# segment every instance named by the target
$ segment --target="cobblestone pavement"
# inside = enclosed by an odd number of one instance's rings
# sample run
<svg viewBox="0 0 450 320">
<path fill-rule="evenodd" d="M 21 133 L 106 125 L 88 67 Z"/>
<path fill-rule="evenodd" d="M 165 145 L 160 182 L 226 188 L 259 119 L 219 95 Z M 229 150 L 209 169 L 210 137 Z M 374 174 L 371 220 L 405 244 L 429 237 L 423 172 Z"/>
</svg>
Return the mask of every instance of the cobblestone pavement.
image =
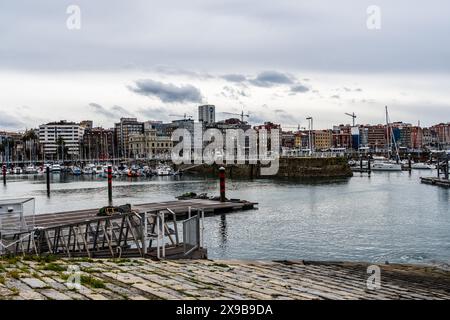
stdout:
<svg viewBox="0 0 450 320">
<path fill-rule="evenodd" d="M 3 258 L 0 262 L 0 299 L 53 299 L 57 300 L 72 299 L 140 299 L 231 299 L 235 300 L 246 299 L 450 299 L 450 271 L 433 267 L 424 267 L 405 265 L 381 265 L 380 288 L 369 290 L 367 286 L 368 277 L 367 264 L 351 263 L 335 263 L 292 261 L 271 262 L 267 261 L 221 261 L 217 260 L 157 261 L 142 259 L 100 260 L 83 259 L 59 260 L 32 258 Z M 77 281 L 77 276 L 80 281 L 80 287 L 70 287 L 71 280 Z"/>
</svg>

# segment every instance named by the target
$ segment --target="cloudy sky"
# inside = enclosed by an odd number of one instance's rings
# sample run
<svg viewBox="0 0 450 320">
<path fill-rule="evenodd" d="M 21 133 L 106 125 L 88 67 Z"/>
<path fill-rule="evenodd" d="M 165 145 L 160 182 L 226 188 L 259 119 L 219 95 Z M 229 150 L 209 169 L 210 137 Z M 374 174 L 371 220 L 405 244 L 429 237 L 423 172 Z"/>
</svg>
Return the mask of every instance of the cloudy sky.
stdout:
<svg viewBox="0 0 450 320">
<path fill-rule="evenodd" d="M 413 1 L 361 0 L 328 1 L 274 0 L 170 0 L 160 1 L 138 0 L 91 0 L 51 1 L 15 0 L 0 2 L 0 129 L 22 129 L 36 126 L 44 122 L 61 119 L 74 120 L 93 119 L 97 125 L 109 127 L 122 116 L 134 116 L 142 120 L 158 119 L 169 121 L 184 113 L 197 117 L 197 106 L 204 103 L 215 104 L 217 112 L 250 112 L 250 122 L 255 123 L 271 120 L 287 126 L 307 126 L 306 116 L 313 116 L 316 129 L 352 121 L 344 112 L 356 112 L 359 123 L 380 123 L 384 121 L 384 106 L 389 105 L 391 119 L 426 125 L 450 120 L 450 2 L 446 0 Z M 69 29 L 77 24 L 75 11 L 67 10 L 72 4 L 80 8 L 80 29 Z M 374 10 L 368 8 L 375 4 L 380 10 L 380 20 Z M 227 115 L 218 113 L 217 118 L 222 119 Z"/>
</svg>

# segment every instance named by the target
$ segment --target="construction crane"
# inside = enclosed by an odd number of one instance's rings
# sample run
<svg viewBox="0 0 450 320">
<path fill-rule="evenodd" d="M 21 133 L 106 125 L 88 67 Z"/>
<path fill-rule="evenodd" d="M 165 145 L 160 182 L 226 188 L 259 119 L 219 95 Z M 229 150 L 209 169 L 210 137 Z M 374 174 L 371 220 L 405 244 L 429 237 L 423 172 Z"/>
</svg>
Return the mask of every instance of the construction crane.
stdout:
<svg viewBox="0 0 450 320">
<path fill-rule="evenodd" d="M 345 113 L 345 115 L 347 115 L 351 117 L 352 117 L 353 123 L 353 127 L 355 127 L 355 121 L 357 117 L 355 113 L 353 112 L 354 113 L 349 114 L 351 113 Z"/>
<path fill-rule="evenodd" d="M 237 115 L 241 117 L 241 121 L 244 122 L 244 117 L 245 117 L 249 118 L 250 116 L 248 112 L 246 113 L 248 114 L 244 114 L 244 111 L 240 112 L 242 113 L 237 113 L 225 112 L 221 112 L 222 114 Z"/>
<path fill-rule="evenodd" d="M 185 120 L 189 119 L 190 120 L 194 117 L 191 115 L 187 115 L 189 114 L 184 113 L 184 115 L 172 114 L 168 115 L 171 117 L 176 117 L 183 118 Z"/>
</svg>

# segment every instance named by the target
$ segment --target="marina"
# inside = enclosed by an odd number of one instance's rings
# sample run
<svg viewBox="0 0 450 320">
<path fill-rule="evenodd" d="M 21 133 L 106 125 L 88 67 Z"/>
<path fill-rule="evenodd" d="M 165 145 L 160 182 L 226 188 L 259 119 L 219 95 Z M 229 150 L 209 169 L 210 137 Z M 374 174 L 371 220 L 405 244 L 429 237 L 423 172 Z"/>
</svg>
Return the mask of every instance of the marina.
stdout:
<svg viewBox="0 0 450 320">
<path fill-rule="evenodd" d="M 450 261 L 448 228 L 450 228 L 450 209 L 448 189 L 420 183 L 420 177 L 436 177 L 436 170 L 413 170 L 410 172 L 377 172 L 370 175 L 356 173 L 350 178 L 296 180 L 288 179 L 227 179 L 227 197 L 231 199 L 246 199 L 257 204 L 258 210 L 236 211 L 232 214 L 220 214 L 204 217 L 204 242 L 209 259 L 282 259 L 335 260 L 381 262 L 446 264 Z M 36 218 L 41 214 L 86 210 L 108 206 L 108 191 L 106 179 L 96 176 L 53 174 L 51 178 L 51 196 L 47 198 L 45 177 L 37 175 L 8 176 L 8 184 L 0 189 L 0 198 L 31 197 L 36 199 Z M 175 176 L 140 178 L 119 177 L 114 179 L 112 193 L 114 205 L 173 202 L 177 197 L 189 192 L 212 195 L 219 195 L 219 183 L 218 178 L 186 175 Z"/>
</svg>

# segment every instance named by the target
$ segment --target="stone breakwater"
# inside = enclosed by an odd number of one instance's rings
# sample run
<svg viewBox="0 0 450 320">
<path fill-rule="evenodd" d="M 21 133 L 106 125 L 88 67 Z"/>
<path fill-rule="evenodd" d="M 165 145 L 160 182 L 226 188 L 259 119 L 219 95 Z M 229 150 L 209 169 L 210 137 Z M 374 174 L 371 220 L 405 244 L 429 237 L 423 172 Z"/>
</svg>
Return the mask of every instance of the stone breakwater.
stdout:
<svg viewBox="0 0 450 320">
<path fill-rule="evenodd" d="M 88 259 L 69 259 L 59 260 L 36 258 L 4 258 L 0 263 L 0 299 L 70 300 L 75 299 L 113 300 L 134 299 L 138 300 L 169 299 L 183 300 L 202 299 L 300 299 L 450 299 L 450 271 L 431 267 L 404 265 L 381 265 L 381 279 L 380 288 L 369 290 L 367 286 L 367 264 L 357 263 L 334 263 L 291 261 L 276 262 L 248 261 L 214 261 L 208 260 L 180 261 L 154 261 L 146 259 L 94 260 Z M 68 288 L 68 280 L 74 273 L 78 275 L 80 288 Z"/>
<path fill-rule="evenodd" d="M 308 158 L 282 157 L 279 161 L 279 169 L 276 175 L 267 177 L 284 178 L 332 178 L 341 178 L 350 177 L 354 174 L 349 166 L 346 158 Z M 226 173 L 229 178 L 258 178 L 262 177 L 260 173 L 261 164 L 225 164 Z M 179 167 L 182 170 L 188 168 L 188 172 L 206 175 L 217 176 L 220 165 L 215 164 L 213 165 L 202 165 L 198 166 L 188 165 L 183 165 Z"/>
</svg>

